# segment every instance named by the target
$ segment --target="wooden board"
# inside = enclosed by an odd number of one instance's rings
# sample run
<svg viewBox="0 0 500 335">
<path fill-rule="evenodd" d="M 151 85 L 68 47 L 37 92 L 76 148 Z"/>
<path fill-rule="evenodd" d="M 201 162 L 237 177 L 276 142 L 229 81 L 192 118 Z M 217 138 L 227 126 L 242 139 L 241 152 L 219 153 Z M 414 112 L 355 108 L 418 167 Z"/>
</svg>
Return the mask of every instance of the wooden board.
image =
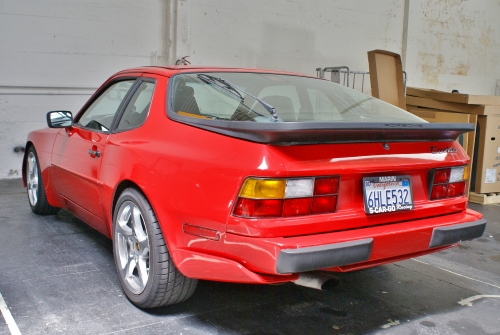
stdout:
<svg viewBox="0 0 500 335">
<path fill-rule="evenodd" d="M 495 115 L 500 114 L 500 106 L 494 106 L 472 105 L 460 103 L 435 100 L 426 98 L 416 97 L 408 95 L 406 98 L 406 103 L 409 105 L 418 106 L 437 109 L 456 112 L 463 113 L 479 115 Z"/>
<path fill-rule="evenodd" d="M 472 170 L 473 159 L 474 153 L 475 144 L 476 132 L 476 128 L 475 130 L 468 133 L 468 138 L 466 152 L 467 150 L 468 155 L 470 155 L 470 165 L 471 169 L 469 170 Z M 469 119 L 469 123 L 471 123 L 475 125 L 475 127 L 477 127 L 477 123 L 478 117 L 479 116 L 471 114 Z"/>
<path fill-rule="evenodd" d="M 369 69 L 370 73 L 371 90 L 372 96 L 373 96 L 398 107 L 406 110 L 406 104 L 401 59 L 400 55 L 392 52 L 381 50 L 374 50 L 368 52 Z"/>
<path fill-rule="evenodd" d="M 500 96 L 473 95 L 467 94 L 456 93 L 452 93 L 441 91 L 421 88 L 407 87 L 407 95 L 431 99 L 436 100 L 461 103 L 465 104 L 480 105 L 493 105 L 500 106 Z"/>
<path fill-rule="evenodd" d="M 475 146 L 476 132 L 478 116 L 473 114 L 471 114 L 468 122 L 474 124 L 476 128 L 472 131 L 468 133 L 468 138 L 466 151 L 469 156 L 470 160 L 469 167 L 469 174 L 467 182 L 467 194 L 469 194 L 470 187 L 472 182 L 472 169 L 474 161 L 474 154 Z"/>
<path fill-rule="evenodd" d="M 500 203 L 500 194 L 481 194 L 473 192 L 469 192 L 469 202 L 470 202 L 483 205 Z"/>
</svg>

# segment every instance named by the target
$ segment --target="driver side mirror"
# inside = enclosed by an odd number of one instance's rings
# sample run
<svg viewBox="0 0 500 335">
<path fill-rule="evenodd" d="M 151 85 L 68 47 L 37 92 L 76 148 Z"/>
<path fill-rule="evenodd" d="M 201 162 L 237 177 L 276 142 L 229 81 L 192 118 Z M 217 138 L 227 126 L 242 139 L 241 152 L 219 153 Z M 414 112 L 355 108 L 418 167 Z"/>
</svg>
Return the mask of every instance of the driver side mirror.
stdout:
<svg viewBox="0 0 500 335">
<path fill-rule="evenodd" d="M 71 127 L 73 123 L 72 117 L 72 113 L 69 111 L 51 111 L 47 113 L 47 123 L 49 128 L 64 128 Z"/>
</svg>

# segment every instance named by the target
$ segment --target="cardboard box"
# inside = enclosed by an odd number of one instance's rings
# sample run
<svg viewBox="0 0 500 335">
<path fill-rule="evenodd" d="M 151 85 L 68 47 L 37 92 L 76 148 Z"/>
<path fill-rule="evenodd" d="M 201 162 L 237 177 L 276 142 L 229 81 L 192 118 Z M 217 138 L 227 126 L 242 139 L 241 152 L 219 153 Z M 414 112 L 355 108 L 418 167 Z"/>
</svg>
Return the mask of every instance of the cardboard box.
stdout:
<svg viewBox="0 0 500 335">
<path fill-rule="evenodd" d="M 413 114 L 429 122 L 448 123 L 471 123 L 476 124 L 477 116 L 469 114 L 456 113 L 439 110 L 423 108 L 419 108 L 414 106 L 407 106 L 407 110 Z M 473 131 L 469 133 L 460 135 L 460 136 L 457 140 L 472 159 L 473 155 L 473 151 L 474 145 L 469 148 L 469 136 L 473 143 L 474 141 L 474 136 Z"/>
<path fill-rule="evenodd" d="M 471 123 L 476 125 L 478 117 L 477 115 L 470 114 L 456 113 L 433 109 L 421 108 L 407 104 L 407 110 L 413 114 L 429 122 L 458 123 Z M 475 134 L 475 130 L 466 134 L 461 134 L 457 140 L 466 151 L 470 159 L 470 165 L 469 176 L 467 186 L 467 193 L 469 192 L 472 176 L 472 167 L 474 163 Z"/>
<path fill-rule="evenodd" d="M 500 96 L 471 95 L 469 94 L 452 93 L 441 91 L 421 88 L 407 87 L 407 95 L 418 97 L 426 98 L 436 100 L 461 103 L 465 104 L 484 105 L 500 105 Z"/>
<path fill-rule="evenodd" d="M 472 179 L 471 190 L 477 193 L 495 193 L 500 192 L 500 114 L 495 115 L 478 116 L 478 122 L 476 130 L 476 142 L 477 142 L 472 173 Z"/>
<path fill-rule="evenodd" d="M 372 96 L 377 98 L 403 109 L 406 109 L 406 103 L 402 67 L 400 55 L 395 53 L 382 50 L 374 50 L 368 52 L 368 58 Z"/>
<path fill-rule="evenodd" d="M 407 95 L 406 102 L 408 105 L 419 106 L 462 113 L 480 115 L 495 115 L 500 114 L 500 106 L 471 105 L 462 103 L 442 101 L 425 98 L 418 97 Z"/>
</svg>

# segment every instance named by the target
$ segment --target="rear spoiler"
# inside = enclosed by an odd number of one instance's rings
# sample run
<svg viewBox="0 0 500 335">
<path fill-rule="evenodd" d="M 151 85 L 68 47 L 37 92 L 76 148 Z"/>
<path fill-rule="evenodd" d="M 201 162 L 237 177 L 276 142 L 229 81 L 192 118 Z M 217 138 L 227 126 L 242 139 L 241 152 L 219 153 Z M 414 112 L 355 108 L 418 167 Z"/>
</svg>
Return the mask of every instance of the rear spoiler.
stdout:
<svg viewBox="0 0 500 335">
<path fill-rule="evenodd" d="M 228 121 L 197 119 L 178 115 L 174 113 L 169 113 L 169 117 L 179 122 L 202 129 L 232 137 L 259 143 L 275 145 L 296 145 L 330 143 L 388 142 L 441 141 L 454 141 L 460 135 L 474 130 L 476 125 L 468 123 L 393 123 L 327 122 L 271 122 L 267 123 L 243 121 Z"/>
</svg>

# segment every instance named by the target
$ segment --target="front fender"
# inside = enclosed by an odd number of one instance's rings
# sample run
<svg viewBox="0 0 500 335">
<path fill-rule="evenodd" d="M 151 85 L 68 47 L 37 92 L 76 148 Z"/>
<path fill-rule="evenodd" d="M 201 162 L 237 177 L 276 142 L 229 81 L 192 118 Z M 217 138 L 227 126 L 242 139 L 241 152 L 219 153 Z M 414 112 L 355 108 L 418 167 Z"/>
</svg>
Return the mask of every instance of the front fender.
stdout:
<svg viewBox="0 0 500 335">
<path fill-rule="evenodd" d="M 62 207 L 62 205 L 57 192 L 52 186 L 51 179 L 51 160 L 52 152 L 56 136 L 61 129 L 56 129 L 44 128 L 44 129 L 33 131 L 28 134 L 22 166 L 22 172 L 23 184 L 26 188 L 26 169 L 27 153 L 30 147 L 34 147 L 36 151 L 37 156 L 43 183 L 47 199 L 50 205 L 56 207 Z"/>
</svg>

